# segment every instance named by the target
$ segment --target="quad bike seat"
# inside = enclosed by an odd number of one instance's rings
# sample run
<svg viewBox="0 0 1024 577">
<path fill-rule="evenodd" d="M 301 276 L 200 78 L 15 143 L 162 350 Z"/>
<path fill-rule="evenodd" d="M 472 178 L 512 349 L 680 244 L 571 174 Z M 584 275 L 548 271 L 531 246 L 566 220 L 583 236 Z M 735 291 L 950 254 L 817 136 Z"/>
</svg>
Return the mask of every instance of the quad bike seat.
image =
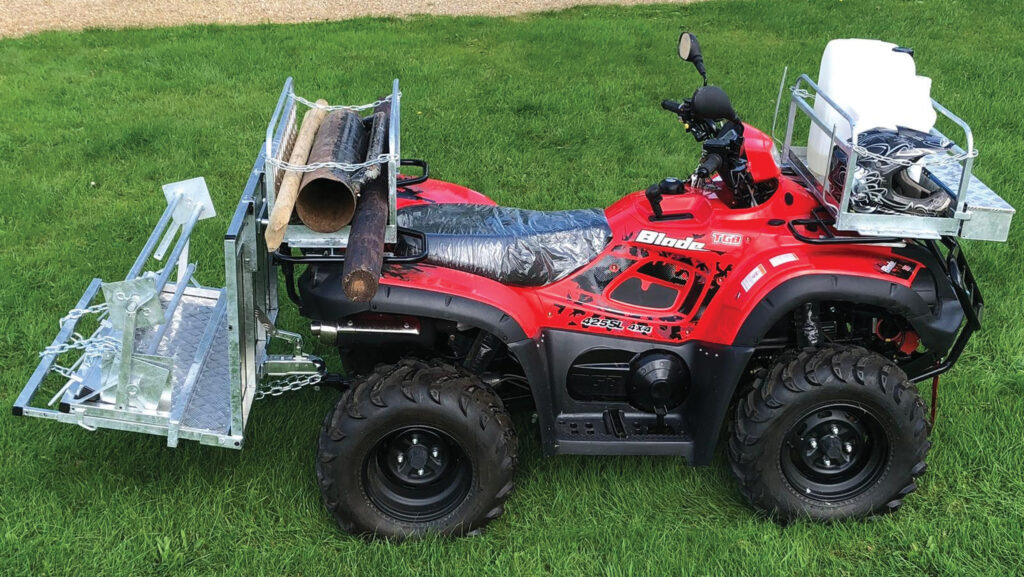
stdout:
<svg viewBox="0 0 1024 577">
<path fill-rule="evenodd" d="M 408 207 L 398 211 L 397 225 L 424 233 L 427 244 L 427 263 L 473 273 L 509 285 L 540 286 L 558 281 L 590 262 L 602 251 L 611 238 L 611 231 L 602 209 L 589 209 L 549 212 L 476 204 L 427 204 Z"/>
</svg>

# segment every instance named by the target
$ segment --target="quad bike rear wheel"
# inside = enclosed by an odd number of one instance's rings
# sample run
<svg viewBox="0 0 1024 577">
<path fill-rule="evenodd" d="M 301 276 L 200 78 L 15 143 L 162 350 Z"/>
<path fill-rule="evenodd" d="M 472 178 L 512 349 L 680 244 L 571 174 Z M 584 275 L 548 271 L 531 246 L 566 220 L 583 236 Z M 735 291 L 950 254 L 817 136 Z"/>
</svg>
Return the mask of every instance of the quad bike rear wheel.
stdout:
<svg viewBox="0 0 1024 577">
<path fill-rule="evenodd" d="M 318 443 L 317 475 L 325 505 L 341 528 L 350 533 L 401 540 L 430 533 L 452 536 L 471 534 L 502 514 L 504 503 L 512 489 L 517 456 L 517 436 L 499 397 L 476 377 L 457 367 L 439 362 L 406 358 L 393 365 L 379 367 L 343 396 L 326 418 Z"/>
<path fill-rule="evenodd" d="M 800 353 L 797 357 L 782 358 L 737 405 L 729 441 L 729 459 L 741 491 L 754 507 L 784 523 L 801 518 L 832 520 L 891 512 L 899 508 L 905 497 L 916 489 L 915 479 L 925 472 L 929 429 L 922 401 L 903 371 L 885 357 L 862 348 L 834 346 Z"/>
</svg>

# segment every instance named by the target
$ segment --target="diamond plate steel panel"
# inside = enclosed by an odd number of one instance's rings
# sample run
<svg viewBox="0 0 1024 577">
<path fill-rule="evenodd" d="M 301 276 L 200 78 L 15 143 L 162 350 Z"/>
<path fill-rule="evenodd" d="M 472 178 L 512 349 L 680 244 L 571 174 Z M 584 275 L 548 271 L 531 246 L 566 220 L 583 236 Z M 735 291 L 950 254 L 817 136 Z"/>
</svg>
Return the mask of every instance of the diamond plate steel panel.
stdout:
<svg viewBox="0 0 1024 577">
<path fill-rule="evenodd" d="M 966 194 L 969 208 L 982 208 L 1010 212 L 1014 212 L 1013 208 L 1003 199 L 975 176 L 971 175 L 969 180 Z M 933 181 L 949 192 L 955 195 L 959 187 L 963 172 L 963 167 L 956 163 L 949 163 L 942 165 L 933 165 L 926 167 Z"/>
<path fill-rule="evenodd" d="M 227 315 L 223 315 L 206 362 L 196 384 L 182 419 L 182 427 L 210 430 L 222 434 L 227 434 L 230 428 L 231 416 L 230 389 L 231 380 L 228 349 Z"/>
<path fill-rule="evenodd" d="M 230 382 L 227 319 L 223 316 L 211 349 L 207 354 L 206 362 L 196 383 L 182 419 L 182 426 L 195 429 L 204 429 L 213 433 L 226 434 L 230 427 Z M 173 361 L 172 382 L 174 399 L 178 396 L 195 358 L 198 348 L 217 302 L 216 298 L 199 295 L 190 288 L 185 291 L 160 343 L 155 354 L 172 357 Z M 136 331 L 137 351 L 143 352 L 149 347 L 157 328 L 145 328 Z M 169 303 L 172 293 L 164 292 L 160 297 L 165 307 Z"/>
</svg>

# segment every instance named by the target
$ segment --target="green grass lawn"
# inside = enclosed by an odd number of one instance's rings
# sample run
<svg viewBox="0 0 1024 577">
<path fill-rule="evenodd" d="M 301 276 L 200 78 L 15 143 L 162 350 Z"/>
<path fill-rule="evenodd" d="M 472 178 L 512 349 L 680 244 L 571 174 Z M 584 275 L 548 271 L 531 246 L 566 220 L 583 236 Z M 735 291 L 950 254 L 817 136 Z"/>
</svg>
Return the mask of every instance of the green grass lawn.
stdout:
<svg viewBox="0 0 1024 577">
<path fill-rule="evenodd" d="M 126 272 L 164 204 L 159 184 L 202 175 L 210 185 L 219 217 L 200 224 L 192 242 L 200 280 L 209 286 L 223 282 L 221 237 L 250 169 L 284 78 L 294 75 L 299 93 L 348 103 L 369 101 L 386 92 L 397 75 L 403 82 L 403 153 L 430 160 L 433 174 L 488 193 L 499 202 L 543 210 L 602 205 L 668 175 L 686 176 L 693 168 L 699 148 L 658 105 L 662 98 L 687 96 L 698 76 L 673 55 L 681 27 L 699 34 L 712 81 L 727 88 L 744 119 L 769 128 L 782 67 L 816 73 L 821 50 L 832 37 L 879 37 L 916 48 L 919 73 L 933 77 L 933 94 L 973 125 L 981 155 L 975 173 L 1021 209 L 1024 88 L 1024 14 L 1014 2 L 819 2 L 714 2 L 686 6 L 606 7 L 510 19 L 462 18 L 365 19 L 338 23 L 49 33 L 0 43 L 0 401 L 10 406 L 57 329 L 57 321 L 95 275 L 111 280 Z M 187 443 L 172 451 L 161 438 L 109 431 L 91 432 L 54 423 L 0 416 L 0 575 L 318 575 L 524 574 L 611 575 L 856 574 L 1013 574 L 1024 570 L 1024 235 L 1018 222 L 1008 243 L 965 243 L 988 304 L 985 328 L 970 344 L 959 366 L 945 378 L 928 474 L 900 514 L 871 521 L 780 527 L 755 516 L 740 498 L 721 454 L 710 468 L 692 469 L 676 458 L 541 458 L 537 432 L 520 417 L 521 469 L 506 515 L 479 537 L 447 542 L 430 540 L 397 545 L 365 542 L 339 533 L 322 507 L 313 469 L 314 438 L 335 394 L 310 390 L 256 404 L 242 453 Z M 291 311 L 283 324 L 303 327 Z"/>
</svg>

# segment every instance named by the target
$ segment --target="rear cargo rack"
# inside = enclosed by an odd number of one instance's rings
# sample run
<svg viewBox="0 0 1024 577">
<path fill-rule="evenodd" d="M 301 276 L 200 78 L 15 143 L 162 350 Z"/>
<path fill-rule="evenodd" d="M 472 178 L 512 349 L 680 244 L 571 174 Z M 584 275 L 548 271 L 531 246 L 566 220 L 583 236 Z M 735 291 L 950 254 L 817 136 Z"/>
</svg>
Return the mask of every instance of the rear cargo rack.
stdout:
<svg viewBox="0 0 1024 577">
<path fill-rule="evenodd" d="M 829 126 L 814 110 L 814 106 L 808 100 L 816 96 L 839 114 L 849 126 L 849 134 L 856 134 L 856 122 L 851 114 L 843 109 L 804 73 L 790 89 L 790 100 L 786 132 L 782 154 L 783 161 L 801 180 L 833 217 L 835 230 L 859 233 L 864 236 L 933 239 L 948 236 L 982 240 L 1006 241 L 1015 209 L 971 173 L 976 155 L 972 130 L 964 121 L 933 99 L 934 110 L 963 130 L 963 147 L 933 127 L 932 135 L 952 142 L 950 158 L 932 159 L 940 162 L 927 165 L 924 173 L 952 199 L 951 207 L 944 216 L 923 216 L 907 214 L 858 213 L 850 208 L 859 148 L 837 137 L 836 126 Z M 837 148 L 846 154 L 846 180 L 841 190 L 837 190 L 826 176 L 814 174 L 808 167 L 808 148 L 794 145 L 794 134 L 799 111 L 831 138 L 831 150 Z M 783 96 L 781 86 L 776 109 L 776 123 Z M 834 168 L 831 163 L 836 160 L 832 157 L 827 174 Z"/>
<path fill-rule="evenodd" d="M 263 155 L 267 159 L 266 166 L 267 179 L 262 191 L 268 205 L 267 215 L 271 213 L 274 205 L 276 190 L 288 169 L 285 165 L 291 154 L 298 132 L 298 105 L 311 106 L 310 101 L 297 95 L 294 90 L 293 78 L 288 78 L 267 129 Z M 386 164 L 389 210 L 384 238 L 385 244 L 394 244 L 398 239 L 397 220 L 397 192 L 399 168 L 401 164 L 400 137 L 400 93 L 398 80 L 394 79 L 391 93 L 380 101 L 390 103 L 390 111 L 388 115 Z M 342 249 L 347 248 L 350 226 L 346 226 L 334 233 L 317 233 L 300 222 L 291 222 L 284 233 L 283 244 L 295 249 Z M 334 106 L 330 108 L 344 108 L 358 111 L 371 108 L 377 103 L 352 106 Z M 407 160 L 406 165 L 422 166 L 426 175 L 426 165 L 421 161 Z"/>
</svg>

